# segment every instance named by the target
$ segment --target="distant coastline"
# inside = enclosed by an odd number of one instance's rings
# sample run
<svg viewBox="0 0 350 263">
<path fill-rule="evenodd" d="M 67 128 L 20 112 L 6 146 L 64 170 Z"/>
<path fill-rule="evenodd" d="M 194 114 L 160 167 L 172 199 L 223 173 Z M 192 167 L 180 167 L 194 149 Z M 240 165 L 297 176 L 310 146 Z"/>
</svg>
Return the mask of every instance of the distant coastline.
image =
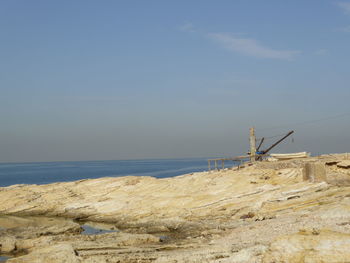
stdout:
<svg viewBox="0 0 350 263">
<path fill-rule="evenodd" d="M 119 160 L 115 161 L 111 160 L 105 161 L 47 162 L 23 163 L 0 163 L 0 187 L 16 184 L 45 184 L 57 182 L 61 182 L 74 181 L 84 179 L 91 179 L 103 177 L 116 177 L 132 175 L 139 176 L 151 176 L 159 178 L 171 177 L 189 173 L 202 171 L 207 169 L 207 163 L 205 158 L 186 158 L 182 159 L 156 159 L 134 160 Z M 234 164 L 226 164 L 229 166 Z"/>
</svg>

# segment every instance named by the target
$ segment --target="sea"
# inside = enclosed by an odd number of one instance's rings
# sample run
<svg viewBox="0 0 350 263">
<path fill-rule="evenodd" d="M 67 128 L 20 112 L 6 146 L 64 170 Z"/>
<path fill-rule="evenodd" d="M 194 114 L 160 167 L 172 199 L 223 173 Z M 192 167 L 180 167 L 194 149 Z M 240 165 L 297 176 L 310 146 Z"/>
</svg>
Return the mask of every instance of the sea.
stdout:
<svg viewBox="0 0 350 263">
<path fill-rule="evenodd" d="M 160 178 L 172 177 L 185 174 L 204 171 L 207 170 L 207 158 L 187 158 L 185 159 L 164 159 L 130 160 L 85 161 L 55 162 L 16 163 L 0 163 L 0 187 L 10 186 L 16 184 L 46 184 L 58 182 L 63 182 L 106 177 L 135 176 L 150 176 Z M 227 162 L 225 167 L 231 167 L 235 164 Z"/>
</svg>

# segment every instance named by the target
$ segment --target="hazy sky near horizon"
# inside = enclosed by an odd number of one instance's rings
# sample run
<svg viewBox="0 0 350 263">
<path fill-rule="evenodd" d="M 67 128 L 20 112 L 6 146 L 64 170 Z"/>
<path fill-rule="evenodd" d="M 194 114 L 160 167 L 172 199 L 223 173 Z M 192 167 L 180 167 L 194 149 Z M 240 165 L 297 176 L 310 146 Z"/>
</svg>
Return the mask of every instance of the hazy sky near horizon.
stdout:
<svg viewBox="0 0 350 263">
<path fill-rule="evenodd" d="M 275 151 L 309 151 L 313 153 L 342 152 L 350 151 L 350 85 L 350 1 L 316 0 L 303 0 L 283 1 L 279 0 L 163 1 L 110 1 L 72 0 L 48 1 L 2 0 L 0 6 L 0 162 L 127 159 L 140 158 L 168 158 L 226 156 L 241 154 L 248 150 L 248 134 L 250 126 L 255 126 L 258 137 L 282 134 L 291 129 L 295 129 L 294 144 L 289 140 Z"/>
</svg>

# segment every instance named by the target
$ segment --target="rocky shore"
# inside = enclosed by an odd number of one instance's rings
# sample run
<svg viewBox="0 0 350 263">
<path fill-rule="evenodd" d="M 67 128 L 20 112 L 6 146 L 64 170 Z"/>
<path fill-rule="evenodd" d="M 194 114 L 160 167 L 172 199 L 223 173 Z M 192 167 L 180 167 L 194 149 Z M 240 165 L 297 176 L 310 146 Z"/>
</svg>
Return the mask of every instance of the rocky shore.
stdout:
<svg viewBox="0 0 350 263">
<path fill-rule="evenodd" d="M 172 178 L 160 179 L 149 177 L 134 177 L 104 178 L 43 185 L 16 185 L 0 188 L 0 256 L 9 256 L 8 263 L 23 262 L 223 262 L 350 262 L 350 161 L 347 154 L 334 154 L 293 160 L 269 162 L 265 161 L 225 170 L 189 174 Z M 101 234 L 82 234 L 82 224 L 115 231 Z"/>
</svg>

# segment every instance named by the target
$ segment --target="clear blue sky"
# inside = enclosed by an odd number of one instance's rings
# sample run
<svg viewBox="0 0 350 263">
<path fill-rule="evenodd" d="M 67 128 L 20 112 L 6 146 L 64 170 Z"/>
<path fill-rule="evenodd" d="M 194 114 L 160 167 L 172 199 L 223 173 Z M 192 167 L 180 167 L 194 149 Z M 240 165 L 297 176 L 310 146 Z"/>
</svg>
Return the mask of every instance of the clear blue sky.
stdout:
<svg viewBox="0 0 350 263">
<path fill-rule="evenodd" d="M 295 143 L 286 142 L 279 151 L 344 152 L 350 150 L 349 130 L 350 126 L 350 1 L 316 0 L 303 0 L 283 1 L 279 0 L 163 1 L 96 1 L 80 0 L 72 1 L 2 0 L 0 7 L 0 162 L 124 159 L 137 158 L 175 158 L 201 156 L 224 156 L 240 154 L 248 149 L 248 130 L 251 125 L 256 127 L 258 136 L 276 135 L 292 129 L 296 130 Z M 306 124 L 301 123 L 336 116 L 330 119 Z"/>
</svg>

